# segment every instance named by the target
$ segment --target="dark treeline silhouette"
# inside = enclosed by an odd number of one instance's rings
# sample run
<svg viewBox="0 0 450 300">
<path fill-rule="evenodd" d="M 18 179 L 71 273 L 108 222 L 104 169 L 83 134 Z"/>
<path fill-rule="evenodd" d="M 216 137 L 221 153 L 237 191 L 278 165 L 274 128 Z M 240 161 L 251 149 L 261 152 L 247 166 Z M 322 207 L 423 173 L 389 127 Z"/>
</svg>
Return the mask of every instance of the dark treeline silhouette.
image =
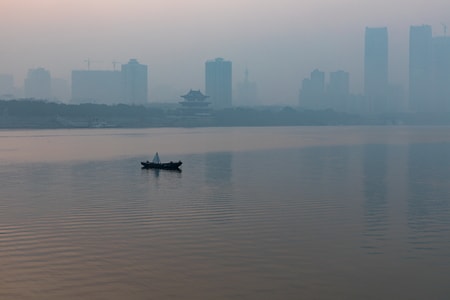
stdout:
<svg viewBox="0 0 450 300">
<path fill-rule="evenodd" d="M 82 127 L 129 127 L 156 126 L 155 122 L 164 116 L 164 111 L 157 108 L 150 108 L 143 106 L 138 106 L 119 104 L 115 105 L 93 104 L 75 104 L 77 105 L 49 102 L 31 99 L 0 101 L 0 128 L 49 128 Z"/>
<path fill-rule="evenodd" d="M 73 105 L 60 103 L 49 102 L 29 99 L 19 100 L 0 101 L 0 111 L 4 113 L 6 108 L 8 114 L 12 116 L 33 117 L 42 117 L 59 115 L 70 116 L 99 117 L 110 117 L 114 116 L 118 117 L 123 116 L 144 117 L 158 115 L 163 114 L 163 110 L 154 108 L 150 109 L 146 108 L 143 106 L 134 106 L 122 104 L 113 105 L 97 104 L 89 104 L 91 103 Z"/>
<path fill-rule="evenodd" d="M 337 112 L 331 109 L 321 110 L 298 110 L 291 107 L 265 107 L 255 108 L 239 107 L 216 110 L 212 110 L 209 114 L 200 116 L 192 115 L 185 115 L 179 107 L 171 106 L 164 108 L 151 106 L 119 104 L 115 105 L 95 104 L 67 104 L 50 102 L 31 99 L 0 101 L 0 128 L 96 128 L 103 127 L 132 128 L 155 127 L 228 126 L 290 126 L 313 125 L 319 126 L 328 125 L 397 125 L 401 124 L 408 125 L 450 125 L 450 117 L 449 113 L 435 114 L 394 114 L 360 115 Z"/>
<path fill-rule="evenodd" d="M 220 126 L 285 126 L 308 125 L 352 125 L 361 124 L 363 120 L 358 116 L 345 113 L 339 113 L 332 110 L 297 110 L 290 107 L 277 108 L 279 109 L 273 108 L 255 109 L 251 108 L 237 108 L 218 110 L 213 113 L 215 125 Z"/>
</svg>

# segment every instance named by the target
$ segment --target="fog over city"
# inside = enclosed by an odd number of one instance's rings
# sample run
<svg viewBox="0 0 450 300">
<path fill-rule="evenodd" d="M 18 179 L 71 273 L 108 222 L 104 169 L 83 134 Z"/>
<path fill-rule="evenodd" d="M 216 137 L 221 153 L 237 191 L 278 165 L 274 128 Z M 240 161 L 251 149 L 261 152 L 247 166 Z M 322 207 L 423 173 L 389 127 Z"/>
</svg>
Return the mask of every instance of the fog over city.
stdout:
<svg viewBox="0 0 450 300">
<path fill-rule="evenodd" d="M 298 105 L 298 94 L 303 80 L 316 68 L 327 73 L 342 70 L 350 73 L 350 89 L 352 93 L 364 93 L 364 36 L 366 27 L 387 27 L 389 39 L 389 82 L 401 85 L 407 92 L 408 84 L 408 44 L 410 26 L 426 24 L 432 26 L 434 36 L 444 35 L 446 25 L 450 26 L 450 4 L 448 0 L 400 0 L 394 1 L 324 0 L 310 1 L 288 0 L 219 0 L 215 1 L 199 0 L 149 0 L 85 0 L 71 1 L 49 0 L 32 1 L 26 0 L 1 0 L 0 5 L 0 34 L 1 38 L 0 73 L 13 75 L 15 86 L 22 86 L 28 69 L 42 67 L 51 72 L 52 77 L 65 79 L 70 82 L 72 70 L 87 70 L 87 59 L 92 70 L 113 70 L 116 63 L 126 64 L 133 57 L 148 66 L 149 101 L 163 101 L 172 96 L 177 97 L 192 88 L 204 91 L 205 81 L 205 61 L 221 56 L 233 63 L 233 89 L 243 80 L 247 68 L 250 80 L 257 83 L 261 104 L 279 104 Z"/>
<path fill-rule="evenodd" d="M 312 299 L 329 300 L 392 299 L 409 300 L 450 299 L 450 0 L 0 0 L 0 300 L 42 299 L 49 300 L 97 299 L 120 300 L 173 299 L 193 300 Z"/>
</svg>

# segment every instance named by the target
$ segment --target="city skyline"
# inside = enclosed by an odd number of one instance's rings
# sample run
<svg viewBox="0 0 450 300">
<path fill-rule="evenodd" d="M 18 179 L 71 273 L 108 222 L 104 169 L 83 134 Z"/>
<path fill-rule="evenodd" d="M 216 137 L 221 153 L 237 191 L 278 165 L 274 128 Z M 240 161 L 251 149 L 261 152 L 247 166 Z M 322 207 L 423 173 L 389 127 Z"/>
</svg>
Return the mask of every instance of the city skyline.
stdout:
<svg viewBox="0 0 450 300">
<path fill-rule="evenodd" d="M 216 1 L 194 0 L 189 2 L 179 1 L 88 1 L 83 0 L 67 3 L 51 0 L 33 2 L 22 0 L 4 0 L 0 5 L 0 29 L 3 47 L 0 62 L 1 73 L 13 74 L 16 83 L 22 83 L 28 69 L 42 67 L 51 70 L 53 77 L 69 80 L 71 69 L 87 69 L 86 60 L 91 59 L 91 68 L 111 70 L 114 61 L 124 63 L 132 56 L 149 66 L 149 94 L 163 90 L 178 96 L 190 88 L 201 88 L 203 84 L 203 62 L 212 57 L 225 57 L 234 63 L 233 70 L 235 74 L 243 74 L 247 68 L 251 71 L 253 81 L 258 83 L 260 89 L 259 94 L 262 104 L 295 104 L 301 80 L 316 68 L 329 72 L 337 70 L 347 70 L 351 75 L 351 92 L 363 93 L 363 44 L 365 27 L 388 27 L 390 35 L 390 77 L 394 83 L 403 85 L 406 90 L 408 79 L 408 33 L 410 25 L 430 24 L 433 28 L 433 35 L 443 35 L 441 23 L 450 24 L 447 1 L 397 1 L 395 7 L 389 2 L 344 0 L 330 2 L 323 0 L 310 3 L 303 1 L 284 0 L 275 2 L 250 0 L 244 1 Z M 240 78 L 236 76 L 233 82 L 233 87 Z"/>
<path fill-rule="evenodd" d="M 338 111 L 355 112 L 353 111 L 379 113 L 391 111 L 403 112 L 450 111 L 449 97 L 450 69 L 450 36 L 446 36 L 446 27 L 444 36 L 432 36 L 432 25 L 411 25 L 409 32 L 408 66 L 409 92 L 405 95 L 405 86 L 393 84 L 389 77 L 389 29 L 385 27 L 366 27 L 364 38 L 364 93 L 359 96 L 350 92 L 350 73 L 343 70 L 324 72 L 316 68 L 311 74 L 311 79 L 303 79 L 300 90 L 300 108 L 315 109 L 325 109 L 330 108 Z M 113 70 L 94 70 L 91 66 L 92 60 L 86 59 L 87 70 L 73 70 L 71 78 L 72 84 L 72 94 L 69 101 L 75 103 L 89 102 L 110 104 L 123 103 L 145 104 L 151 102 L 159 102 L 148 98 L 148 86 L 147 65 L 138 64 L 137 59 L 130 59 L 127 64 L 121 64 L 122 75 L 117 77 L 116 83 L 106 78 L 117 74 L 116 66 L 119 62 L 113 61 Z M 220 58 L 205 61 L 205 77 L 204 85 L 206 93 L 212 96 L 212 107 L 221 108 L 247 104 L 237 102 L 243 82 L 232 83 L 231 61 Z M 50 90 L 50 81 L 56 84 L 59 80 L 57 93 L 62 94 L 61 79 L 50 77 L 50 72 L 43 68 L 29 69 L 24 82 L 23 95 L 28 98 L 59 100 Z M 127 88 L 123 91 L 107 91 L 109 84 L 116 88 L 127 81 L 127 76 L 135 82 L 139 78 L 139 87 Z M 4 92 L 12 82 L 12 75 L 1 73 L 0 92 L 10 97 Z M 82 96 L 78 95 L 80 90 L 78 77 L 98 91 L 93 94 L 82 90 Z M 332 92 L 331 86 L 336 83 L 337 73 L 341 73 L 340 84 L 346 86 L 347 92 Z M 92 86 L 98 74 L 106 74 L 97 87 Z M 314 73 L 321 73 L 320 80 L 314 79 Z M 132 99 L 139 89 L 139 100 Z M 310 86 L 320 82 L 322 87 Z M 329 73 L 329 83 L 327 82 L 325 73 Z M 248 68 L 245 73 L 248 86 Z M 253 105 L 265 105 L 262 103 L 253 103 Z M 236 97 L 232 103 L 232 94 Z"/>
<path fill-rule="evenodd" d="M 73 70 L 71 81 L 71 97 L 69 102 L 74 104 L 87 103 L 114 104 L 120 103 L 124 104 L 143 105 L 148 104 L 148 70 L 147 65 L 140 64 L 137 59 L 130 59 L 127 64 L 122 64 L 120 70 Z"/>
</svg>

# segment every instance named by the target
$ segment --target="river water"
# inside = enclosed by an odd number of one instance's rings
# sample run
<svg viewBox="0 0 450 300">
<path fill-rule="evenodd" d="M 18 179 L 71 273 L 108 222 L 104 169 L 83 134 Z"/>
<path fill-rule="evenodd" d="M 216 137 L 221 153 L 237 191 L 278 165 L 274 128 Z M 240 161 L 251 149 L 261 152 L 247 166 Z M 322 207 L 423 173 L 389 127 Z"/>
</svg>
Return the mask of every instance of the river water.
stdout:
<svg viewBox="0 0 450 300">
<path fill-rule="evenodd" d="M 449 299 L 450 293 L 450 127 L 378 127 L 270 127 L 248 128 L 132 129 L 0 131 L 0 299 Z M 139 162 L 151 158 L 157 150 L 162 161 L 183 160 L 182 172 L 141 170 Z"/>
</svg>

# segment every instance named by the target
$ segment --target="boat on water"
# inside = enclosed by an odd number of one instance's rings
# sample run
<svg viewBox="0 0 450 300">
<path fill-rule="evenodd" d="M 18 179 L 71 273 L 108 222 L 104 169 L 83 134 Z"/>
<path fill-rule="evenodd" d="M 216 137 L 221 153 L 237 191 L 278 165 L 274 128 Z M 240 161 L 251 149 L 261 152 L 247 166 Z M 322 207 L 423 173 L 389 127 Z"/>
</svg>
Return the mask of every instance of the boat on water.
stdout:
<svg viewBox="0 0 450 300">
<path fill-rule="evenodd" d="M 181 161 L 175 162 L 172 161 L 168 162 L 161 162 L 157 151 L 151 163 L 150 161 L 141 162 L 142 168 L 147 169 L 155 169 L 174 170 L 179 170 L 179 168 L 182 164 L 182 162 Z"/>
</svg>

